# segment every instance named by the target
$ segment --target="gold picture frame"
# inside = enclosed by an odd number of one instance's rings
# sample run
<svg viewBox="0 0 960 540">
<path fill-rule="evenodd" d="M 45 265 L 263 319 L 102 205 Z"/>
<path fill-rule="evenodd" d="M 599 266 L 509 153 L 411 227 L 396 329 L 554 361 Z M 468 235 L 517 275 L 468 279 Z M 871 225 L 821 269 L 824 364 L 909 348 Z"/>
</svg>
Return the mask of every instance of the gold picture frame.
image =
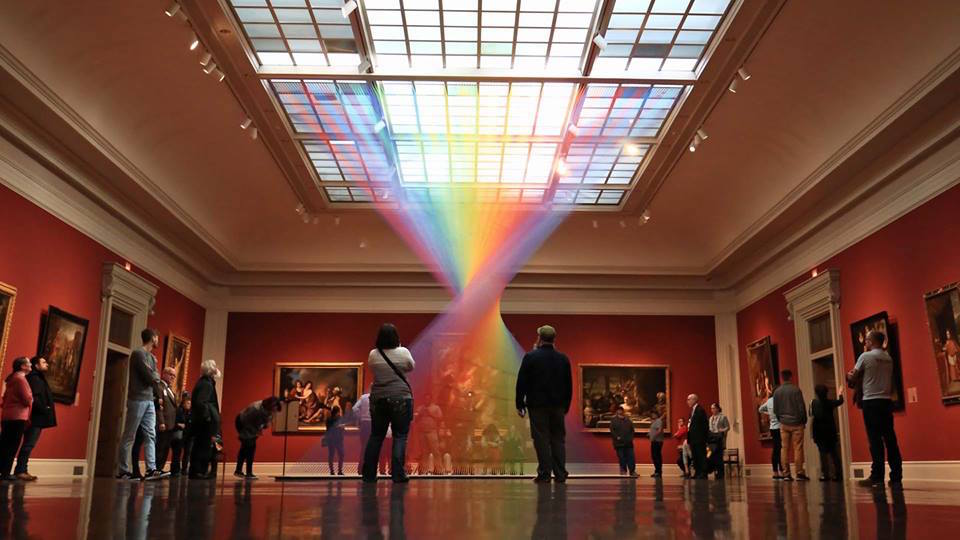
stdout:
<svg viewBox="0 0 960 540">
<path fill-rule="evenodd" d="M 635 396 L 625 396 L 624 403 L 635 410 L 627 411 L 638 433 L 644 433 L 650 426 L 649 412 L 657 408 L 663 418 L 663 431 L 670 434 L 672 424 L 671 403 L 671 388 L 670 366 L 658 364 L 598 364 L 579 364 L 579 405 L 583 432 L 607 433 L 609 429 L 612 403 L 608 405 L 605 411 L 596 410 L 597 405 L 603 409 L 603 403 L 598 402 L 595 396 L 602 386 L 604 393 L 611 392 L 611 380 L 625 381 L 632 377 L 631 384 L 636 385 L 638 374 L 647 372 L 653 374 L 651 381 L 643 381 L 643 388 L 638 390 Z M 662 399 L 658 398 L 661 391 L 664 395 Z M 601 394 L 601 400 L 606 398 Z M 623 382 L 617 383 L 622 387 Z"/>
<path fill-rule="evenodd" d="M 4 362 L 11 326 L 12 328 L 13 315 L 16 302 L 17 292 L 17 288 L 6 283 L 0 282 L 0 373 L 3 373 Z"/>
<path fill-rule="evenodd" d="M 173 389 L 179 401 L 182 393 L 186 388 L 191 347 L 191 340 L 173 333 L 169 333 L 166 340 L 166 347 L 162 370 L 169 366 L 173 367 L 177 373 L 177 377 L 173 386 Z"/>
<path fill-rule="evenodd" d="M 287 432 L 326 432 L 325 422 L 330 411 L 323 407 L 338 403 L 341 407 L 341 413 L 344 417 L 350 413 L 353 405 L 362 393 L 363 383 L 363 362 L 284 362 L 274 364 L 274 395 L 281 398 L 287 407 L 293 406 L 298 407 L 297 424 L 286 429 Z M 302 407 L 298 402 L 307 402 L 310 397 L 302 395 L 296 397 L 295 390 L 299 380 L 304 391 L 309 382 L 311 392 L 317 400 Z M 334 399 L 331 393 L 336 386 L 341 389 L 339 397 Z M 282 429 L 274 426 L 274 433 L 281 433 Z M 346 429 L 356 431 L 357 427 L 348 425 Z"/>
</svg>

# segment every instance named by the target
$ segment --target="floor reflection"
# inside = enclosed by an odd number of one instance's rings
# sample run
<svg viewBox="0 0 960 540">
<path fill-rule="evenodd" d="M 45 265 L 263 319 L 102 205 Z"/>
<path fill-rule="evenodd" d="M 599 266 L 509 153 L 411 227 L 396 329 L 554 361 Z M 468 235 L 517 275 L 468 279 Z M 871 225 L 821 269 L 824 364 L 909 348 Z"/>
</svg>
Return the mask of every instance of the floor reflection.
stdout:
<svg viewBox="0 0 960 540">
<path fill-rule="evenodd" d="M 386 482 L 366 486 L 354 480 L 280 483 L 265 479 L 256 482 L 175 480 L 124 484 L 108 479 L 91 482 L 0 483 L 0 538 L 162 539 L 167 538 L 209 539 L 350 538 L 396 539 L 415 538 L 741 538 L 897 538 L 951 536 L 960 526 L 960 484 L 912 485 L 903 490 L 869 490 L 843 484 L 793 483 L 732 479 L 725 482 L 666 480 L 577 479 L 564 484 L 536 484 L 519 480 L 422 480 L 399 486 Z"/>
</svg>

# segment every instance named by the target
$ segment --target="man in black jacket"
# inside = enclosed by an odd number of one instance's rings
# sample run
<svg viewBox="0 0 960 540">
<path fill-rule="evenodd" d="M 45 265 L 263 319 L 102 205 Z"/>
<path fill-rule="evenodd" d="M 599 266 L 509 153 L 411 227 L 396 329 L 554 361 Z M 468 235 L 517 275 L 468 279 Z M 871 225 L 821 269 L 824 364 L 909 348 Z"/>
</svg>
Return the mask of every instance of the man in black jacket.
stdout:
<svg viewBox="0 0 960 540">
<path fill-rule="evenodd" d="M 217 475 L 215 470 L 208 474 L 214 450 L 213 446 L 216 438 L 220 432 L 220 413 L 215 378 L 218 371 L 216 364 L 213 360 L 205 360 L 201 365 L 202 375 L 194 387 L 192 394 L 192 409 L 191 430 L 194 440 L 190 464 L 189 477 L 194 479 L 213 478 Z"/>
<path fill-rule="evenodd" d="M 568 474 L 565 468 L 565 429 L 564 418 L 569 409 L 572 398 L 572 378 L 570 362 L 567 356 L 555 350 L 554 345 L 556 331 L 551 326 L 543 326 L 538 329 L 538 339 L 535 349 L 524 356 L 518 375 L 516 387 L 516 407 L 521 418 L 529 411 L 531 432 L 538 461 L 537 483 L 549 482 L 552 471 L 556 482 L 564 483 Z"/>
<path fill-rule="evenodd" d="M 30 423 L 25 432 L 23 442 L 18 455 L 15 475 L 18 480 L 34 481 L 38 478 L 28 473 L 28 463 L 31 452 L 36 445 L 43 429 L 57 425 L 52 393 L 44 375 L 49 366 L 46 358 L 36 356 L 31 359 L 32 370 L 26 377 L 33 395 L 33 402 L 30 419 Z"/>
<path fill-rule="evenodd" d="M 703 479 L 707 478 L 706 450 L 709 432 L 708 418 L 702 407 L 698 404 L 699 399 L 696 394 L 690 394 L 687 399 L 688 406 L 691 407 L 687 440 L 690 447 L 693 459 L 693 465 L 696 472 L 694 478 Z"/>
</svg>

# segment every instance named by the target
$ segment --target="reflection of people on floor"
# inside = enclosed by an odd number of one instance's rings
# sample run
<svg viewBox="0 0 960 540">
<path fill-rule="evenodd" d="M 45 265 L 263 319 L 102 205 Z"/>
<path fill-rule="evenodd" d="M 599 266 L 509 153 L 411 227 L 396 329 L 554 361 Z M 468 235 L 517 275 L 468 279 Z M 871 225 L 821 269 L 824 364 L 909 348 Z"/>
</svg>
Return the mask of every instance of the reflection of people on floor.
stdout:
<svg viewBox="0 0 960 540">
<path fill-rule="evenodd" d="M 235 482 L 233 488 L 234 510 L 234 516 L 230 538 L 251 538 L 251 523 L 252 519 L 251 502 L 251 483 L 247 482 Z"/>
<path fill-rule="evenodd" d="M 531 536 L 532 539 L 544 539 L 567 538 L 567 489 L 565 484 L 557 484 L 541 483 L 537 486 L 536 519 Z"/>
<path fill-rule="evenodd" d="M 881 539 L 900 540 L 907 538 L 907 508 L 905 502 L 903 489 L 896 487 L 890 490 L 890 500 L 888 502 L 887 491 L 883 489 L 872 490 L 873 501 L 876 509 L 876 537 Z"/>
</svg>

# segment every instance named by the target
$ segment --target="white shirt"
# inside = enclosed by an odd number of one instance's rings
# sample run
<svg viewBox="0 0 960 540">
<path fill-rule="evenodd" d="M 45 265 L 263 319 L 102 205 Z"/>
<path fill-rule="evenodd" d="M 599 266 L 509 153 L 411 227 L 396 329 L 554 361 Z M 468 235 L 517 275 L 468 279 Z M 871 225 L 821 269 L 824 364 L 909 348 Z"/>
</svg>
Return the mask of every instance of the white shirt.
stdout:
<svg viewBox="0 0 960 540">
<path fill-rule="evenodd" d="M 356 415 L 360 422 L 371 422 L 370 410 L 369 393 L 365 393 L 359 397 L 357 401 L 353 406 L 352 411 Z"/>
<path fill-rule="evenodd" d="M 771 396 L 764 404 L 760 406 L 759 411 L 760 413 L 764 413 L 769 416 L 770 426 L 771 431 L 772 429 L 780 430 L 780 423 L 778 419 L 774 413 L 773 406 L 773 397 Z"/>
</svg>

